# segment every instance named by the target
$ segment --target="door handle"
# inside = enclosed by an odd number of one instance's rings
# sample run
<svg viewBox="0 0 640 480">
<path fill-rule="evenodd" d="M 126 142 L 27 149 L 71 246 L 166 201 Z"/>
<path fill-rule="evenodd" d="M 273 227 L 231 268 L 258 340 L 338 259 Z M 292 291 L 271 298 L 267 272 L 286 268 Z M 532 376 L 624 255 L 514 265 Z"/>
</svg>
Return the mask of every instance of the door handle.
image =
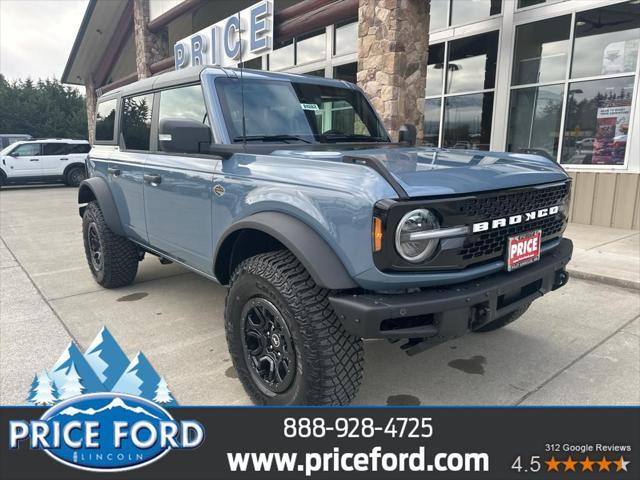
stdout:
<svg viewBox="0 0 640 480">
<path fill-rule="evenodd" d="M 60 161 L 68 161 L 68 158 L 60 158 Z"/>
<path fill-rule="evenodd" d="M 30 159 L 31 162 L 35 162 L 39 161 L 39 159 Z"/>
<path fill-rule="evenodd" d="M 107 171 L 109 172 L 107 173 L 116 177 L 120 176 L 121 172 L 121 170 L 116 168 L 108 167 Z"/>
<path fill-rule="evenodd" d="M 159 175 L 144 174 L 143 177 L 144 181 L 152 186 L 158 186 L 161 182 L 161 176 Z"/>
</svg>

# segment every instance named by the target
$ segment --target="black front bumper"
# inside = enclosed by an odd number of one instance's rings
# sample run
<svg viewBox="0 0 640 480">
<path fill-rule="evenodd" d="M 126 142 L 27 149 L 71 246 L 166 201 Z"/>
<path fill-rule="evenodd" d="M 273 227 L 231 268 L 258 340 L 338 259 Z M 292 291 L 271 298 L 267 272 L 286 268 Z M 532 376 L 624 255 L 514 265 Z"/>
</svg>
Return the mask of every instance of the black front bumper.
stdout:
<svg viewBox="0 0 640 480">
<path fill-rule="evenodd" d="M 348 332 L 362 338 L 415 339 L 423 344 L 419 350 L 463 335 L 513 311 L 547 293 L 563 286 L 569 280 L 565 267 L 571 258 L 573 248 L 571 240 L 562 239 L 557 247 L 543 255 L 540 260 L 534 264 L 512 272 L 506 271 L 464 283 L 443 287 L 426 289 L 416 293 L 398 294 L 377 294 L 371 293 L 335 295 L 330 297 L 331 304 Z"/>
</svg>

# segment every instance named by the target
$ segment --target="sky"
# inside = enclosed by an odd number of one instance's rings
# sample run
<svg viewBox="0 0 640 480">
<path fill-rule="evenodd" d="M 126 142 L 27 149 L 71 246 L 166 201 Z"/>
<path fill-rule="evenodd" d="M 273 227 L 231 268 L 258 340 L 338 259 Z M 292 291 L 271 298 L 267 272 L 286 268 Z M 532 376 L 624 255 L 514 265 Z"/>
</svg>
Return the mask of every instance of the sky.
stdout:
<svg viewBox="0 0 640 480">
<path fill-rule="evenodd" d="M 41 78 L 56 78 L 60 79 L 87 6 L 88 0 L 0 0 L 0 72 L 10 81 L 30 77 L 35 80 Z"/>
</svg>

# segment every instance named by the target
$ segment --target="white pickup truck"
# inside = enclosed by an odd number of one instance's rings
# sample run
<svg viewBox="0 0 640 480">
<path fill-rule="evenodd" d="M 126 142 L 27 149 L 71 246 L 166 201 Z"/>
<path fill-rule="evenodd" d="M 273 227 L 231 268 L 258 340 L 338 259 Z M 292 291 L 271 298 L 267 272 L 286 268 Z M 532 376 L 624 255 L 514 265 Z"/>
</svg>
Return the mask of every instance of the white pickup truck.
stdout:
<svg viewBox="0 0 640 480">
<path fill-rule="evenodd" d="M 0 152 L 0 186 L 8 184 L 53 181 L 62 181 L 71 186 L 78 186 L 86 177 L 85 161 L 91 148 L 90 144 L 85 140 L 59 139 L 36 139 L 13 143 Z"/>
</svg>

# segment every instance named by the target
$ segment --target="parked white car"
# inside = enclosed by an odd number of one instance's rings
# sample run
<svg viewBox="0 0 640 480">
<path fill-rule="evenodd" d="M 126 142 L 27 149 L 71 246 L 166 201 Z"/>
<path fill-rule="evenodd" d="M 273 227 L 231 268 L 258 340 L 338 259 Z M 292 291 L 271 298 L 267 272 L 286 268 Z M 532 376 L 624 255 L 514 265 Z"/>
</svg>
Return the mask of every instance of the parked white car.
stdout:
<svg viewBox="0 0 640 480">
<path fill-rule="evenodd" d="M 87 141 L 83 140 L 61 139 L 37 139 L 17 142 L 0 151 L 0 185 L 20 183 L 62 181 L 71 186 L 78 186 L 86 177 L 86 169 L 85 162 L 91 147 Z"/>
</svg>

